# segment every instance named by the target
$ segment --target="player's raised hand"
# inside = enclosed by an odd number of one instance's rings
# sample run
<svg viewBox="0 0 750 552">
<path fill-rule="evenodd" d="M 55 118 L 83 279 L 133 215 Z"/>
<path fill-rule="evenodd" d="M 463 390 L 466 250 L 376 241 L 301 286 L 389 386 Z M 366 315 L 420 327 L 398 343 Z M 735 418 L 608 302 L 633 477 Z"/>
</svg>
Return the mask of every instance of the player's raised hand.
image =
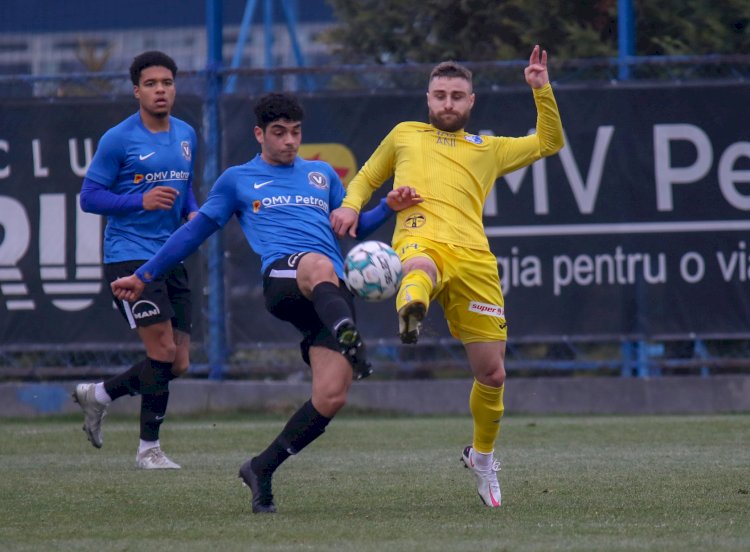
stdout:
<svg viewBox="0 0 750 552">
<path fill-rule="evenodd" d="M 159 210 L 170 210 L 174 204 L 176 198 L 179 194 L 178 190 L 169 186 L 157 186 L 152 189 L 143 195 L 143 208 L 148 211 Z"/>
<path fill-rule="evenodd" d="M 540 88 L 549 82 L 549 77 L 547 69 L 547 54 L 546 50 L 541 50 L 539 45 L 535 45 L 530 57 L 529 64 L 524 70 L 525 77 L 528 84 L 533 88 Z"/>
<path fill-rule="evenodd" d="M 389 191 L 386 197 L 386 204 L 394 211 L 399 211 L 418 204 L 424 201 L 424 200 L 416 191 L 413 187 L 406 186 L 402 186 L 390 191 Z"/>
<path fill-rule="evenodd" d="M 145 287 L 145 283 L 134 274 L 129 276 L 119 278 L 111 283 L 112 294 L 120 300 L 131 302 L 136 301 L 141 295 Z"/>
</svg>

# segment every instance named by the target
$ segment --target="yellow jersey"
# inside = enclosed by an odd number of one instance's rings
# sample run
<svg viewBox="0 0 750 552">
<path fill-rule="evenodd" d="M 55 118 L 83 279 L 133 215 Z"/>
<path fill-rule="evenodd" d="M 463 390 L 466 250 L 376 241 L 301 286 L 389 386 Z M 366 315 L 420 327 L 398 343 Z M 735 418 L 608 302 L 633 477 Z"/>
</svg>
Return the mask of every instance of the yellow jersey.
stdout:
<svg viewBox="0 0 750 552">
<path fill-rule="evenodd" d="M 418 122 L 402 122 L 392 129 L 348 186 L 343 205 L 359 212 L 375 191 L 389 178 L 394 177 L 394 189 L 401 186 L 412 186 L 425 201 L 397 213 L 393 244 L 409 236 L 421 236 L 437 242 L 452 244 L 479 250 L 490 250 L 484 229 L 482 215 L 484 203 L 496 180 L 503 175 L 528 165 L 541 158 L 557 153 L 564 145 L 562 124 L 551 86 L 547 84 L 541 88 L 532 90 L 537 111 L 536 133 L 522 137 L 501 137 L 472 135 L 462 130 L 455 132 L 444 132 L 429 124 Z"/>
</svg>

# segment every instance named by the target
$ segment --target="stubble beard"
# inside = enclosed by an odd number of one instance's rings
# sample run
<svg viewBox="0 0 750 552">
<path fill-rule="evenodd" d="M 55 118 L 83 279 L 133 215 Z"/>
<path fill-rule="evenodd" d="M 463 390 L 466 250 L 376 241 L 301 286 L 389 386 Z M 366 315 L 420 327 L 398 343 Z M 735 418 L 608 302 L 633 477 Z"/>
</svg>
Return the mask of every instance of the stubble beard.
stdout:
<svg viewBox="0 0 750 552">
<path fill-rule="evenodd" d="M 429 119 L 431 124 L 438 129 L 445 132 L 456 132 L 464 128 L 469 119 L 470 111 L 462 116 L 456 114 L 456 117 L 452 123 L 447 123 L 442 120 L 431 112 L 429 114 Z"/>
</svg>

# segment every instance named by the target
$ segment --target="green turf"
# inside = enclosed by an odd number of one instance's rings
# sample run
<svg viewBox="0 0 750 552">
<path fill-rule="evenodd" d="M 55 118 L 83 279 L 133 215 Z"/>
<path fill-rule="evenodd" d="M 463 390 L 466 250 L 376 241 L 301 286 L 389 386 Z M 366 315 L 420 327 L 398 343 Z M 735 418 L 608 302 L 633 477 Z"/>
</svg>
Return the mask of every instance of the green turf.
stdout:
<svg viewBox="0 0 750 552">
<path fill-rule="evenodd" d="M 85 441 L 78 418 L 0 421 L 0 550 L 203 551 L 263 550 L 268 551 L 544 551 L 750 551 L 750 416 L 506 417 L 501 441 L 503 508 L 493 511 L 479 503 L 469 472 L 458 461 L 472 427 L 468 417 L 390 417 L 341 415 L 318 442 L 283 465 L 275 477 L 277 515 L 252 515 L 249 506 L 249 491 L 240 485 L 236 471 L 247 456 L 263 447 L 283 426 L 282 417 L 241 416 L 170 419 L 161 430 L 164 448 L 183 470 L 139 472 L 133 466 L 137 436 L 136 419 L 116 418 L 105 420 L 105 448 L 96 451 Z"/>
</svg>

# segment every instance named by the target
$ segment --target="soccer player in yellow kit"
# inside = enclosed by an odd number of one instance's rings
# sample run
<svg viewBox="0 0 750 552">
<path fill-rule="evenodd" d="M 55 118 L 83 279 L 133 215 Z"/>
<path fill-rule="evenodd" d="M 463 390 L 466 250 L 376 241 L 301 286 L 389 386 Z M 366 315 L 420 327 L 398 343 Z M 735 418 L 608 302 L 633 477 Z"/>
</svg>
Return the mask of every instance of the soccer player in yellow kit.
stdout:
<svg viewBox="0 0 750 552">
<path fill-rule="evenodd" d="M 383 182 L 394 176 L 393 186 L 412 186 L 425 202 L 398 212 L 392 244 L 403 262 L 405 275 L 396 300 L 401 340 L 405 343 L 416 343 L 421 323 L 433 298 L 442 305 L 451 334 L 463 343 L 474 377 L 469 402 L 474 424 L 472 444 L 464 449 L 461 461 L 474 473 L 480 498 L 488 507 L 500 507 L 501 499 L 494 449 L 502 418 L 507 328 L 496 257 L 490 250 L 483 224 L 482 211 L 486 197 L 499 177 L 558 152 L 564 145 L 562 125 L 547 71 L 547 54 L 537 44 L 523 73 L 532 90 L 537 110 L 536 133 L 522 137 L 494 137 L 469 134 L 464 129 L 475 101 L 471 71 L 454 62 L 443 62 L 432 70 L 428 84 L 427 99 L 430 123 L 402 122 L 393 128 L 348 186 L 342 206 L 331 213 L 332 228 L 339 236 L 354 235 L 359 211 Z"/>
</svg>

